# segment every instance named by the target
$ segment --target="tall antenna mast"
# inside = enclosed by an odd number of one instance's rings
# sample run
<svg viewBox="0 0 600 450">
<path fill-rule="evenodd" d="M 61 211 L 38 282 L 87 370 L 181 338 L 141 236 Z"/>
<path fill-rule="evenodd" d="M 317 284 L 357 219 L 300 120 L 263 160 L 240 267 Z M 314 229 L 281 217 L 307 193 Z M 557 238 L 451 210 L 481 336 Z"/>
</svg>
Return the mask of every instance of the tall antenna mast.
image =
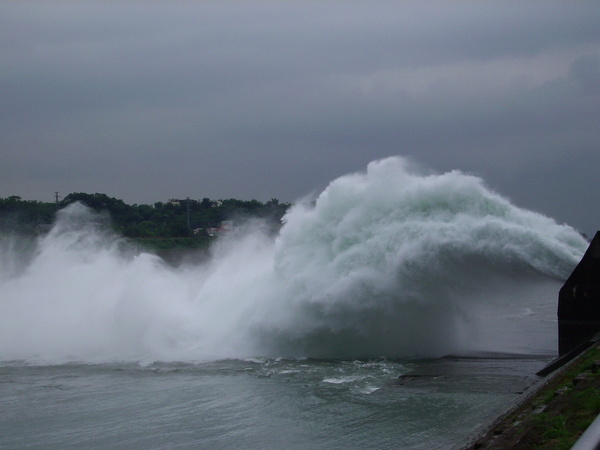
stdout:
<svg viewBox="0 0 600 450">
<path fill-rule="evenodd" d="M 187 197 L 187 217 L 187 227 L 189 231 L 191 229 L 190 224 L 190 199 L 191 198 Z"/>
</svg>

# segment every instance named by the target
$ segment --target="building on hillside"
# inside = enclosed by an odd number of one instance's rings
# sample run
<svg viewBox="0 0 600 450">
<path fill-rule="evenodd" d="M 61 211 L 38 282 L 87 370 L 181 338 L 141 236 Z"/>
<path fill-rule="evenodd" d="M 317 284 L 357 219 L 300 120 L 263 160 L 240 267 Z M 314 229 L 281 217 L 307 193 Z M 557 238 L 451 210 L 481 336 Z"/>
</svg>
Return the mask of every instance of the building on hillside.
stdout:
<svg viewBox="0 0 600 450">
<path fill-rule="evenodd" d="M 53 224 L 44 223 L 40 223 L 35 227 L 34 231 L 39 234 L 43 234 L 48 233 L 52 230 L 53 226 Z"/>
<path fill-rule="evenodd" d="M 216 228 L 206 228 L 206 231 L 209 236 L 216 237 L 231 231 L 234 230 L 234 222 L 230 220 L 225 220 L 227 221 L 222 221 L 220 226 Z"/>
</svg>

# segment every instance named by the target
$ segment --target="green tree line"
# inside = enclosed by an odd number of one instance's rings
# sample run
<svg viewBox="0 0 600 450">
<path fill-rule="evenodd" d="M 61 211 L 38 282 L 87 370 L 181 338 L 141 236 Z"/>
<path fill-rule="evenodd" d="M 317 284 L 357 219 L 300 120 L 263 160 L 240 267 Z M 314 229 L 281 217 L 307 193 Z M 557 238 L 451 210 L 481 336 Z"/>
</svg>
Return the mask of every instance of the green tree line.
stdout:
<svg viewBox="0 0 600 450">
<path fill-rule="evenodd" d="M 184 199 L 175 201 L 128 205 L 122 200 L 110 197 L 105 194 L 71 193 L 58 202 L 45 202 L 25 200 L 18 196 L 0 198 L 0 231 L 15 231 L 27 234 L 32 234 L 44 229 L 40 225 L 53 223 L 57 211 L 75 202 L 80 202 L 98 212 L 105 211 L 110 214 L 113 228 L 121 235 L 132 238 L 177 238 L 197 236 L 206 236 L 208 229 L 220 227 L 222 222 L 228 220 L 238 223 L 246 219 L 259 218 L 265 220 L 274 231 L 281 225 L 281 219 L 289 207 L 290 203 L 281 203 L 274 198 L 264 203 L 256 200 L 246 200 L 228 199 L 215 201 L 208 198 L 200 200 Z"/>
</svg>

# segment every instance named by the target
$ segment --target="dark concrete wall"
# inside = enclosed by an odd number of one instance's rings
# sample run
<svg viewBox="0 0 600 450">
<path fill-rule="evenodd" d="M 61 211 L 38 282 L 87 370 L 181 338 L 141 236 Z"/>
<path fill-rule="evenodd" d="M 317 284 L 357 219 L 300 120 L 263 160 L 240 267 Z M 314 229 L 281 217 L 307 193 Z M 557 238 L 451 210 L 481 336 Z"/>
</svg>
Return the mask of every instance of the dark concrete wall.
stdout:
<svg viewBox="0 0 600 450">
<path fill-rule="evenodd" d="M 581 341 L 600 330 L 600 231 L 595 235 L 582 259 L 559 291 L 558 313 L 559 327 L 559 353 L 564 353 Z"/>
</svg>

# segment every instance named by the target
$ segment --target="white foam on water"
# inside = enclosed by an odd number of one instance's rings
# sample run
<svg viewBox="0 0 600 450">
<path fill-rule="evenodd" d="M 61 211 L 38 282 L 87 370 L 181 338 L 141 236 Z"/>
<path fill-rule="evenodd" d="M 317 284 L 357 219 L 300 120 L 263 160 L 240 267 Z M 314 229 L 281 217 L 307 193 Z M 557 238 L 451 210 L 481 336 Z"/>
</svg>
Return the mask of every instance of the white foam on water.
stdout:
<svg viewBox="0 0 600 450">
<path fill-rule="evenodd" d="M 364 377 L 350 376 L 348 377 L 327 378 L 323 379 L 324 384 L 325 383 L 334 384 L 338 384 L 353 383 L 357 381 L 362 379 Z"/>
<path fill-rule="evenodd" d="M 541 286 L 554 289 L 566 278 L 584 253 L 588 243 L 574 230 L 538 213 L 520 209 L 486 187 L 481 179 L 456 171 L 440 174 L 420 174 L 403 158 L 395 157 L 370 163 L 366 171 L 337 178 L 312 202 L 299 203 L 289 210 L 279 236 L 272 238 L 255 226 L 220 240 L 212 249 L 211 259 L 202 264 L 172 268 L 152 254 L 131 252 L 120 237 L 109 234 L 104 218 L 76 203 L 61 211 L 52 232 L 38 241 L 36 251 L 23 261 L 17 248 L 4 237 L 0 259 L 0 360 L 63 361 L 163 361 L 261 357 L 318 357 L 323 358 L 435 356 L 484 343 L 489 314 L 518 315 L 534 320 L 556 307 L 556 297 L 532 304 L 531 293 Z"/>
</svg>

